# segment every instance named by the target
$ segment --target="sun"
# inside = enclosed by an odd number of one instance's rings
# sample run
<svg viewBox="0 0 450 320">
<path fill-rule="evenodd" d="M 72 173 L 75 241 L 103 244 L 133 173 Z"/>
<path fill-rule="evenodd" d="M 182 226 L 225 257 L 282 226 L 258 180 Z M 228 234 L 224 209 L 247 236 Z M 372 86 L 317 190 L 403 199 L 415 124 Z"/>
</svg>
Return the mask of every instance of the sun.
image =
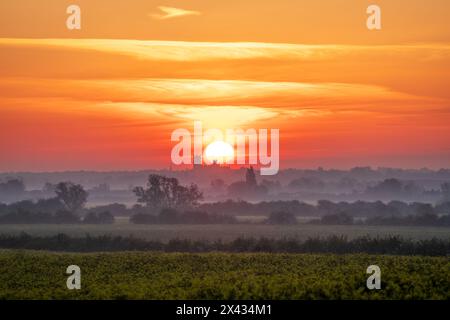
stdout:
<svg viewBox="0 0 450 320">
<path fill-rule="evenodd" d="M 211 164 L 215 163 L 220 164 L 232 164 L 234 160 L 234 150 L 232 146 L 228 143 L 223 141 L 216 141 L 209 144 L 206 148 L 204 154 L 205 161 L 207 164 Z"/>
</svg>

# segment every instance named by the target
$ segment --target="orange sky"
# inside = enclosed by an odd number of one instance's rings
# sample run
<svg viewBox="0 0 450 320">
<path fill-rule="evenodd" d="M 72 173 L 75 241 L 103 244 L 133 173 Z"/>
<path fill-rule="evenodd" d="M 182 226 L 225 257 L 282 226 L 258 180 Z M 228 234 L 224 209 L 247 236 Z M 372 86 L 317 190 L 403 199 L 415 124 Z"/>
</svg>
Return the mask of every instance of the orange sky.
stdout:
<svg viewBox="0 0 450 320">
<path fill-rule="evenodd" d="M 66 8 L 73 1 L 31 0 L 0 1 L 0 171 L 87 170 L 143 169 L 170 167 L 171 131 L 183 127 L 192 129 L 193 121 L 201 119 L 206 127 L 280 128 L 281 167 L 323 167 L 345 168 L 360 165 L 405 167 L 448 167 L 450 163 L 450 30 L 447 20 L 450 13 L 450 2 L 437 0 L 354 1 L 334 0 L 317 1 L 259 0 L 108 1 L 104 0 L 75 1 L 82 8 L 82 31 L 70 31 L 65 28 Z M 373 1 L 381 6 L 383 30 L 367 31 L 365 8 Z M 175 8 L 167 18 L 164 7 Z"/>
</svg>

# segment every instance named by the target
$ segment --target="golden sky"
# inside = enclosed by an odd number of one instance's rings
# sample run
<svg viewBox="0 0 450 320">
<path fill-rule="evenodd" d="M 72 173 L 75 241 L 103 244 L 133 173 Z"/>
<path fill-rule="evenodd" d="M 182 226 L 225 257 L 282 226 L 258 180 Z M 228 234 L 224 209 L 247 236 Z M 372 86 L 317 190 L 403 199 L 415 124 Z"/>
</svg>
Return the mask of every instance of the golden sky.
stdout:
<svg viewBox="0 0 450 320">
<path fill-rule="evenodd" d="M 0 171 L 93 169 L 98 170 L 160 168 L 170 166 L 171 132 L 180 127 L 192 128 L 193 121 L 202 120 L 206 127 L 225 129 L 231 127 L 281 129 L 281 167 L 329 167 L 346 168 L 358 165 L 407 167 L 447 167 L 450 162 L 450 30 L 449 21 L 450 1 L 403 0 L 373 1 L 327 0 L 323 1 L 261 0 L 105 1 L 4 0 L 0 5 Z M 366 6 L 374 2 L 382 8 L 382 31 L 369 31 L 366 27 Z M 67 6 L 73 3 L 80 5 L 82 12 L 82 30 L 68 31 L 65 26 Z"/>
</svg>

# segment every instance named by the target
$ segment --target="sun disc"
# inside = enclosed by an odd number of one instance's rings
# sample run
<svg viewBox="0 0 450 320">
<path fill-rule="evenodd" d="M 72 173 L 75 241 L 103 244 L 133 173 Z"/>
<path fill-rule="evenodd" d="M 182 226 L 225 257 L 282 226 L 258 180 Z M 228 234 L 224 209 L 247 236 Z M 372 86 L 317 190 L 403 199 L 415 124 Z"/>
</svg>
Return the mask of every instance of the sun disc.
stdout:
<svg viewBox="0 0 450 320">
<path fill-rule="evenodd" d="M 234 150 L 232 146 L 228 143 L 223 141 L 216 141 L 209 144 L 206 148 L 204 153 L 207 164 L 217 163 L 220 164 L 224 164 L 226 163 L 231 164 L 234 159 Z"/>
</svg>

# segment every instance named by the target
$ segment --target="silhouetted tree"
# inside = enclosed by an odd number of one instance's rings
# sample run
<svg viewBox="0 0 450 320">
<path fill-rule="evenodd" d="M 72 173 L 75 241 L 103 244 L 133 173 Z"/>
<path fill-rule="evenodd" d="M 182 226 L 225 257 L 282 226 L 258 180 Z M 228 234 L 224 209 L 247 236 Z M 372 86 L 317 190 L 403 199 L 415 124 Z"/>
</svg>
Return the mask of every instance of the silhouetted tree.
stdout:
<svg viewBox="0 0 450 320">
<path fill-rule="evenodd" d="M 385 195 L 383 194 L 397 195 L 402 192 L 402 187 L 403 187 L 402 183 L 398 179 L 393 178 L 389 179 L 386 179 L 375 186 L 367 189 L 369 193 L 378 194 Z"/>
<path fill-rule="evenodd" d="M 64 205 L 58 198 L 54 197 L 55 198 L 44 199 L 40 199 L 36 202 L 31 210 L 35 212 L 44 212 L 53 214 L 57 212 L 65 209 Z"/>
<path fill-rule="evenodd" d="M 443 202 L 437 205 L 436 204 L 435 211 L 439 214 L 450 214 L 450 201 L 446 201 L 448 202 Z"/>
<path fill-rule="evenodd" d="M 441 184 L 441 192 L 443 197 L 443 201 L 450 201 L 450 183 L 448 182 L 446 183 Z"/>
<path fill-rule="evenodd" d="M 419 194 L 424 191 L 413 182 L 404 182 L 394 178 L 389 178 L 391 179 L 386 179 L 376 185 L 372 187 L 368 187 L 366 191 L 369 194 L 373 196 L 389 197 L 402 196 L 408 196 L 410 197 L 417 194 Z"/>
<path fill-rule="evenodd" d="M 77 185 L 70 182 L 61 182 L 56 186 L 55 191 L 58 200 L 60 200 L 65 206 L 68 211 L 72 213 L 76 213 L 79 210 L 84 207 L 85 203 L 87 202 L 88 194 L 81 185 Z"/>
<path fill-rule="evenodd" d="M 257 185 L 256 176 L 253 167 L 251 166 L 246 172 L 246 183 L 249 188 L 254 187 L 258 186 Z"/>
<path fill-rule="evenodd" d="M 413 212 L 417 215 L 431 215 L 435 214 L 434 209 L 432 205 L 427 203 L 416 203 L 416 202 L 411 204 L 412 207 L 415 212 Z"/>
<path fill-rule="evenodd" d="M 15 194 L 19 194 L 24 192 L 25 190 L 25 186 L 22 180 L 20 179 L 11 179 L 5 182 L 1 183 L 0 184 L 0 193 L 3 194 L 9 194 L 7 195 Z"/>
<path fill-rule="evenodd" d="M 189 186 L 182 186 L 176 178 L 169 178 L 164 176 L 152 174 L 148 177 L 147 188 L 137 187 L 133 190 L 138 199 L 137 201 L 144 204 L 153 211 L 157 211 L 161 209 L 168 208 L 174 209 L 195 207 L 199 201 L 203 199 L 203 195 L 199 190 L 197 185 L 193 184 Z"/>
<path fill-rule="evenodd" d="M 48 182 L 46 182 L 42 189 L 43 192 L 46 193 L 55 193 L 56 187 L 56 185 Z"/>
<path fill-rule="evenodd" d="M 300 190 L 311 191 L 317 191 L 321 190 L 325 188 L 325 183 L 321 180 L 317 178 L 313 177 L 304 177 L 297 179 L 293 180 L 289 183 L 289 187 Z"/>
<path fill-rule="evenodd" d="M 263 186 L 257 184 L 255 173 L 253 167 L 249 167 L 246 171 L 245 181 L 240 181 L 230 184 L 227 191 L 230 196 L 242 198 L 243 197 L 251 197 L 249 198 L 262 197 L 268 193 L 267 187 Z"/>
</svg>

